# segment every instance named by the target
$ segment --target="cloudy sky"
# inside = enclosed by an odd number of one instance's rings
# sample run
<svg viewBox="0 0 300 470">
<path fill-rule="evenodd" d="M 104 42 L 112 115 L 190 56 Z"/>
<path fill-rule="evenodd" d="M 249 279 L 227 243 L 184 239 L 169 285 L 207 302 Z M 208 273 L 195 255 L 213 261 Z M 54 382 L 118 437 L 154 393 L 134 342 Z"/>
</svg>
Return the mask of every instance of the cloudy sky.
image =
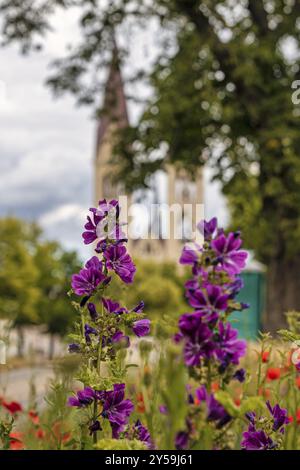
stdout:
<svg viewBox="0 0 300 470">
<path fill-rule="evenodd" d="M 68 248 L 75 248 L 85 255 L 81 242 L 81 231 L 87 208 L 91 206 L 93 192 L 92 181 L 92 163 L 95 135 L 95 124 L 91 118 L 91 110 L 76 108 L 72 97 L 64 97 L 55 101 L 44 84 L 50 62 L 61 55 L 63 43 L 77 34 L 74 18 L 66 15 L 54 18 L 56 30 L 48 39 L 46 48 L 43 52 L 26 57 L 20 56 L 17 49 L 13 47 L 0 50 L 0 216 L 15 215 L 28 220 L 36 220 L 44 228 L 46 237 L 59 240 Z M 208 184 L 208 171 L 206 175 L 205 208 L 207 216 L 218 215 L 224 220 L 226 213 L 224 202 L 216 185 Z M 134 50 L 135 60 L 143 60 L 145 50 Z M 131 119 L 135 118 L 138 110 L 130 108 Z"/>
</svg>

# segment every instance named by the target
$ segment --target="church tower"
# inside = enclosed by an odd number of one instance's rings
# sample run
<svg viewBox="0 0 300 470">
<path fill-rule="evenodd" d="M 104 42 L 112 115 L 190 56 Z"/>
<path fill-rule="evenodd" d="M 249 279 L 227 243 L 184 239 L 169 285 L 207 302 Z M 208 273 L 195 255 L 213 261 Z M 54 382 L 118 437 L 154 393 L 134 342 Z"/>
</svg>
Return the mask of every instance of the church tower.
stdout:
<svg viewBox="0 0 300 470">
<path fill-rule="evenodd" d="M 115 45 L 105 91 L 103 113 L 98 125 L 96 142 L 95 163 L 95 196 L 96 202 L 102 199 L 114 199 L 124 194 L 124 188 L 121 182 L 115 182 L 115 177 L 116 163 L 111 162 L 113 153 L 115 134 L 116 131 L 129 125 L 128 113 L 121 72 L 119 66 L 119 60 L 117 46 Z"/>
<path fill-rule="evenodd" d="M 129 240 L 129 249 L 134 258 L 148 258 L 158 261 L 178 261 L 184 243 L 191 240 L 191 230 L 195 231 L 196 222 L 205 214 L 195 213 L 195 208 L 203 203 L 203 185 L 202 168 L 195 172 L 192 176 L 184 168 L 168 163 L 165 168 L 166 179 L 167 199 L 164 204 L 166 211 L 161 211 L 154 216 L 155 220 L 150 221 L 149 235 L 147 239 L 142 238 Z M 118 48 L 115 44 L 104 97 L 104 111 L 98 124 L 97 133 L 95 159 L 95 197 L 97 204 L 100 199 L 115 199 L 126 195 L 124 185 L 120 182 L 115 181 L 117 163 L 116 159 L 112 162 L 115 135 L 115 131 L 129 126 L 129 120 L 123 82 L 119 65 Z M 129 207 L 132 200 L 132 194 L 127 194 Z M 161 232 L 161 226 L 168 227 L 167 233 Z M 168 207 L 172 210 L 167 215 Z M 156 189 L 152 188 L 155 194 Z"/>
</svg>

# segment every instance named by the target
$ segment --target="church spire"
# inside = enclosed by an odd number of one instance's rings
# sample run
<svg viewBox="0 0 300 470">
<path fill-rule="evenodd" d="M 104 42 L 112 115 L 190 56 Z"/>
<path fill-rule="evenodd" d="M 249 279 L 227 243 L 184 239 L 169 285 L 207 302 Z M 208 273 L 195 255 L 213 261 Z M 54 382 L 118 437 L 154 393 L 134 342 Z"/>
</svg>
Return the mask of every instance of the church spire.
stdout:
<svg viewBox="0 0 300 470">
<path fill-rule="evenodd" d="M 114 47 L 113 45 L 112 57 L 107 82 L 105 88 L 103 107 L 97 130 L 96 158 L 99 153 L 99 149 L 103 142 L 106 133 L 112 124 L 115 128 L 121 128 L 129 125 L 129 121 L 126 100 L 120 66 L 120 61 L 118 48 L 115 39 L 113 39 Z"/>
</svg>

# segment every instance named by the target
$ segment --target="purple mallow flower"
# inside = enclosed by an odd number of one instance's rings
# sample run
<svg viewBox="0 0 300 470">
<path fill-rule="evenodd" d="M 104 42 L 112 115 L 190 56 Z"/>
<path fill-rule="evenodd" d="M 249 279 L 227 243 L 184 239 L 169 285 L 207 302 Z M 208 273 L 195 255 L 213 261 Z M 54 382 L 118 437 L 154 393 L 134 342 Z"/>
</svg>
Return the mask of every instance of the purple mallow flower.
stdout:
<svg viewBox="0 0 300 470">
<path fill-rule="evenodd" d="M 86 304 L 90 314 L 91 320 L 95 322 L 99 317 L 98 312 L 97 314 L 96 308 L 94 304 L 94 303 L 89 302 L 91 303 Z"/>
<path fill-rule="evenodd" d="M 105 216 L 103 215 L 97 214 L 97 210 L 94 208 L 90 208 L 91 216 L 87 216 L 87 222 L 84 227 L 85 229 L 85 233 L 84 231 L 82 235 L 85 244 L 89 244 L 94 242 L 97 238 L 97 234 L 96 233 L 97 227 L 100 222 Z"/>
<path fill-rule="evenodd" d="M 87 244 L 93 243 L 97 238 L 110 238 L 114 240 L 119 240 L 120 238 L 124 238 L 124 234 L 122 232 L 118 223 L 119 212 L 119 208 L 118 201 L 114 200 L 107 202 L 105 198 L 104 200 L 100 201 L 99 202 L 98 208 L 90 208 L 91 216 L 87 216 L 87 222 L 84 226 L 85 230 L 82 235 L 84 240 L 84 243 Z"/>
<path fill-rule="evenodd" d="M 208 326 L 202 321 L 202 314 L 196 311 L 195 313 L 182 315 L 179 320 L 179 327 L 182 337 L 185 341 L 184 350 L 184 358 L 187 366 L 199 366 L 201 362 L 202 358 L 208 358 L 212 356 L 214 347 L 212 340 L 212 332 Z"/>
<path fill-rule="evenodd" d="M 130 341 L 129 337 L 125 335 L 122 331 L 117 331 L 111 338 L 112 343 L 120 343 L 126 348 L 130 346 Z"/>
<path fill-rule="evenodd" d="M 85 264 L 85 268 L 81 270 L 78 274 L 74 274 L 72 277 L 72 281 L 71 283 L 73 291 L 78 295 L 86 295 L 91 296 L 95 291 L 97 287 L 101 284 L 106 284 L 111 280 L 103 272 L 103 264 L 95 255 Z"/>
<path fill-rule="evenodd" d="M 208 315 L 211 314 L 226 310 L 227 306 L 228 295 L 224 294 L 219 286 L 213 285 L 207 285 L 204 289 L 188 290 L 187 293 L 187 297 L 189 301 L 190 305 L 198 311 Z"/>
<path fill-rule="evenodd" d="M 214 235 L 217 228 L 217 218 L 215 217 L 208 221 L 202 220 L 197 226 L 198 229 L 203 236 L 205 241 L 209 241 L 213 236 Z"/>
<path fill-rule="evenodd" d="M 137 420 L 133 427 L 134 435 L 134 437 L 144 443 L 149 449 L 153 449 L 154 447 L 151 437 L 151 436 L 148 430 L 145 426 L 143 426 L 140 420 Z"/>
<path fill-rule="evenodd" d="M 89 427 L 90 435 L 91 435 L 97 432 L 98 431 L 102 430 L 100 423 L 98 420 L 94 421 Z"/>
<path fill-rule="evenodd" d="M 145 301 L 141 301 L 138 305 L 134 307 L 131 311 L 137 313 L 142 313 L 145 305 L 144 302 Z"/>
<path fill-rule="evenodd" d="M 223 234 L 220 235 L 215 239 L 211 242 L 211 246 L 217 257 L 216 260 L 229 275 L 234 275 L 240 273 L 245 266 L 247 257 L 248 256 L 246 251 L 239 250 L 242 243 L 239 232 L 234 233 L 230 232 L 227 237 Z"/>
<path fill-rule="evenodd" d="M 236 371 L 233 376 L 233 379 L 235 379 L 239 381 L 241 383 L 243 383 L 244 382 L 246 377 L 246 373 L 245 369 L 242 368 L 237 370 Z"/>
<path fill-rule="evenodd" d="M 136 268 L 130 256 L 127 252 L 125 246 L 121 245 L 110 245 L 103 253 L 105 260 L 106 268 L 110 270 L 114 270 L 119 277 L 127 284 L 132 283 L 136 269 Z"/>
<path fill-rule="evenodd" d="M 140 319 L 142 320 L 138 320 L 133 323 L 132 328 L 133 331 L 137 337 L 142 337 L 148 335 L 150 331 L 150 320 L 148 319 Z"/>
<path fill-rule="evenodd" d="M 207 420 L 210 421 L 215 421 L 216 423 L 217 428 L 220 428 L 227 424 L 232 418 L 231 417 L 227 412 L 223 406 L 215 399 L 213 394 L 211 394 L 207 397 L 206 401 L 207 405 Z"/>
<path fill-rule="evenodd" d="M 183 265 L 193 265 L 197 263 L 199 258 L 199 253 L 196 249 L 191 247 L 187 245 L 183 248 L 181 256 L 179 260 L 179 263 Z"/>
<path fill-rule="evenodd" d="M 243 438 L 241 444 L 241 448 L 247 450 L 272 450 L 276 447 L 276 443 L 262 430 L 256 430 L 250 423 L 248 430 L 243 433 Z"/>
<path fill-rule="evenodd" d="M 102 302 L 104 307 L 107 311 L 109 313 L 121 314 L 126 312 L 127 314 L 127 309 L 123 307 L 121 307 L 119 303 L 107 298 L 108 299 L 102 298 Z"/>
<path fill-rule="evenodd" d="M 271 405 L 269 401 L 268 400 L 266 404 L 269 411 L 273 418 L 274 422 L 273 427 L 273 431 L 278 431 L 279 429 L 282 433 L 284 432 L 284 428 L 283 426 L 289 423 L 288 414 L 287 410 L 282 408 L 280 408 L 279 404 L 276 404 L 273 408 Z"/>
<path fill-rule="evenodd" d="M 77 392 L 76 396 L 69 397 L 68 404 L 70 406 L 81 408 L 92 405 L 96 401 L 102 403 L 102 411 L 100 416 L 105 419 L 108 419 L 111 425 L 113 437 L 118 439 L 120 432 L 123 432 L 125 426 L 128 422 L 129 417 L 134 408 L 134 407 L 130 399 L 124 399 L 125 395 L 125 384 L 115 384 L 112 391 L 96 391 L 90 387 L 86 387 L 82 390 Z M 98 425 L 98 420 L 91 424 L 89 429 L 91 433 L 95 432 L 101 429 L 100 421 Z"/>
<path fill-rule="evenodd" d="M 77 343 L 72 343 L 68 345 L 68 351 L 71 353 L 79 353 L 81 349 L 79 344 Z"/>
<path fill-rule="evenodd" d="M 159 412 L 164 415 L 167 415 L 168 413 L 168 409 L 166 405 L 163 404 L 159 406 Z"/>
<path fill-rule="evenodd" d="M 87 324 L 84 325 L 84 329 L 85 339 L 87 344 L 91 343 L 91 340 L 90 335 L 98 335 L 98 331 L 94 328 Z"/>
<path fill-rule="evenodd" d="M 207 414 L 206 418 L 208 421 L 212 421 L 216 422 L 217 428 L 221 428 L 225 425 L 232 419 L 225 409 L 215 398 L 213 394 L 208 394 L 206 387 L 203 385 L 195 391 L 195 395 L 199 402 L 206 402 L 207 410 Z"/>
<path fill-rule="evenodd" d="M 182 450 L 187 449 L 188 445 L 189 437 L 188 433 L 184 431 L 181 431 L 177 433 L 175 440 L 175 446 L 177 450 Z"/>
<path fill-rule="evenodd" d="M 118 438 L 120 433 L 124 430 L 124 426 L 128 423 L 128 419 L 134 408 L 134 407 L 130 399 L 124 399 L 125 395 L 125 384 L 115 384 L 113 390 L 111 391 L 104 392 L 104 397 L 103 410 L 101 414 L 103 418 L 107 418 L 111 424 L 113 436 L 114 438 Z"/>
<path fill-rule="evenodd" d="M 68 400 L 68 404 L 69 406 L 80 407 L 85 407 L 89 405 L 94 402 L 95 399 L 97 399 L 97 395 L 95 391 L 90 387 L 86 387 L 82 390 L 77 392 L 76 396 L 71 397 L 70 396 Z"/>
<path fill-rule="evenodd" d="M 247 344 L 245 340 L 238 340 L 238 331 L 232 327 L 230 323 L 225 324 L 220 322 L 218 326 L 219 332 L 215 335 L 216 347 L 215 352 L 216 356 L 221 363 L 222 367 L 225 369 L 230 363 L 235 364 L 239 364 L 239 359 L 244 356 L 246 352 L 246 348 Z"/>
</svg>

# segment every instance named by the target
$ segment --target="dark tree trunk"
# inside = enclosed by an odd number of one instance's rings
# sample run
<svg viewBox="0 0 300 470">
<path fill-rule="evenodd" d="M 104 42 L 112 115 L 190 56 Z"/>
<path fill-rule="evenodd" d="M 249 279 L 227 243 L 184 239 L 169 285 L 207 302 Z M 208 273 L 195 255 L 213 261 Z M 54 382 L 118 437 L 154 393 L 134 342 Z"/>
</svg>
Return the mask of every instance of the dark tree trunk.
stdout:
<svg viewBox="0 0 300 470">
<path fill-rule="evenodd" d="M 25 344 L 24 335 L 24 331 L 22 326 L 18 326 L 17 329 L 18 334 L 17 345 L 17 356 L 23 358 L 24 356 L 24 348 Z"/>
<path fill-rule="evenodd" d="M 288 311 L 295 310 L 300 311 L 300 255 L 289 261 L 277 259 L 275 259 L 268 265 L 267 280 L 267 286 L 266 311 L 264 321 L 264 329 L 273 333 L 275 333 L 278 329 L 286 327 L 286 320 L 284 314 Z"/>
<path fill-rule="evenodd" d="M 51 360 L 53 359 L 55 351 L 55 335 L 51 333 L 50 332 L 49 340 L 49 344 L 48 359 Z"/>
</svg>

